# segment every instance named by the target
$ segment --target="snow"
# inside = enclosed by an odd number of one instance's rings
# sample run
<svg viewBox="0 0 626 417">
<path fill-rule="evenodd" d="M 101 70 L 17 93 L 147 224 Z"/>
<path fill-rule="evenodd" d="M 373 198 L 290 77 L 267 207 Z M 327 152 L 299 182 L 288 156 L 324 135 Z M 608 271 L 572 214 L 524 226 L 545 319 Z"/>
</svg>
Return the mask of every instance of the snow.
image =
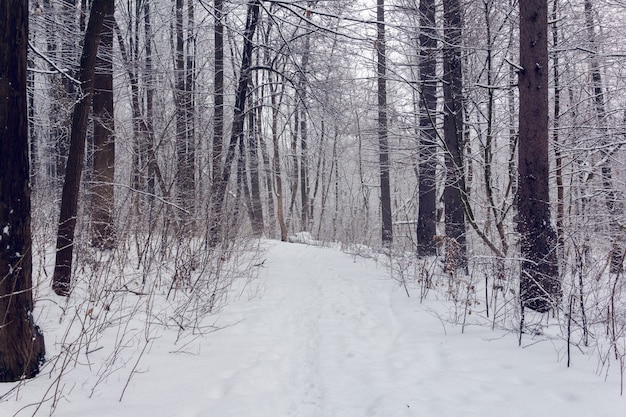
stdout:
<svg viewBox="0 0 626 417">
<path fill-rule="evenodd" d="M 334 249 L 301 244 L 267 241 L 261 259 L 266 259 L 255 281 L 235 283 L 227 307 L 210 319 L 221 330 L 200 336 L 189 335 L 175 343 L 176 332 L 161 331 L 146 338 L 130 338 L 127 347 L 136 354 L 124 360 L 125 351 L 120 352 L 119 368 L 96 385 L 88 366 L 79 366 L 62 376 L 63 398 L 59 399 L 55 415 L 70 417 L 334 417 L 477 416 L 626 416 L 626 400 L 619 395 L 619 378 L 596 375 L 597 357 L 575 353 L 572 367 L 566 367 L 564 342 L 556 338 L 530 341 L 520 349 L 516 333 L 492 330 L 485 326 L 467 326 L 464 330 L 444 320 L 447 302 L 407 296 L 403 288 L 390 278 L 386 267 L 372 259 L 351 256 Z M 0 416 L 29 416 L 35 411 L 34 403 L 53 396 L 54 390 L 44 393 L 53 383 L 55 373 L 45 368 L 43 374 L 0 403 Z M 61 337 L 62 328 L 56 330 L 44 328 L 47 344 Z M 98 342 L 101 346 L 113 345 L 119 334 L 112 332 Z M 49 415 L 50 399 L 39 410 L 40 415 Z M 12 385 L 0 385 L 0 396 Z"/>
</svg>

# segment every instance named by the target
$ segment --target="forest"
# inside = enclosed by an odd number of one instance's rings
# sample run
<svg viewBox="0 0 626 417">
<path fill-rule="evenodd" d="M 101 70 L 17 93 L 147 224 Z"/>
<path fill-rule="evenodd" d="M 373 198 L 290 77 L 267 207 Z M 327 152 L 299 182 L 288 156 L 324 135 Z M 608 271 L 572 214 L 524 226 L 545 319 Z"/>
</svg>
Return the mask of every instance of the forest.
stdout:
<svg viewBox="0 0 626 417">
<path fill-rule="evenodd" d="M 626 122 L 624 0 L 125 0 L 5 0 L 0 10 L 0 176 L 0 383 L 36 376 L 45 358 L 63 370 L 89 347 L 100 331 L 122 325 L 131 314 L 144 314 L 149 323 L 155 298 L 166 300 L 169 310 L 151 322 L 189 332 L 208 332 L 201 319 L 221 309 L 232 280 L 254 275 L 256 243 L 262 238 L 286 241 L 302 235 L 362 256 L 384 255 L 391 274 L 403 287 L 419 288 L 421 298 L 438 286 L 464 313 L 480 307 L 494 328 L 514 329 L 519 335 L 540 334 L 547 321 L 558 324 L 570 345 L 598 352 L 604 368 L 626 369 L 626 288 L 623 277 L 626 246 L 624 205 Z M 52 297 L 67 330 L 63 356 L 46 357 L 44 337 L 36 322 L 37 300 Z M 130 307 L 125 296 L 141 298 Z"/>
</svg>

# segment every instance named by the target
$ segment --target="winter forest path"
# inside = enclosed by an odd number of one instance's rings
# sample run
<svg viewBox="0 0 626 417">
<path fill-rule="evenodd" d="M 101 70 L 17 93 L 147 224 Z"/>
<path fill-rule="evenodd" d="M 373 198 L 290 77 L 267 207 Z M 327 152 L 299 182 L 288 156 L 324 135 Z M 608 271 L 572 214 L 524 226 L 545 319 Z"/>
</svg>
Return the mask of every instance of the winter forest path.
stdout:
<svg viewBox="0 0 626 417">
<path fill-rule="evenodd" d="M 471 329 L 461 336 L 459 328 L 446 324 L 448 336 L 440 320 L 427 312 L 431 307 L 407 296 L 390 277 L 384 266 L 334 250 L 303 245 L 270 242 L 264 267 L 260 272 L 258 293 L 252 300 L 241 299 L 227 306 L 225 315 L 238 324 L 214 334 L 205 354 L 218 359 L 207 370 L 205 398 L 206 411 L 197 416 L 244 417 L 344 417 L 458 416 L 621 415 L 626 408 L 623 401 L 620 411 L 609 405 L 618 401 L 616 385 L 602 383 L 595 375 L 564 367 L 553 346 L 539 346 L 533 351 L 517 348 L 514 334 L 505 336 L 482 328 Z M 585 402 L 592 392 L 598 396 L 612 400 L 601 405 Z"/>
<path fill-rule="evenodd" d="M 176 328 L 155 335 L 142 358 L 124 359 L 123 352 L 115 363 L 118 367 L 94 387 L 92 373 L 79 366 L 61 379 L 65 390 L 54 416 L 71 417 L 494 417 L 562 416 L 573 417 L 621 417 L 626 415 L 626 398 L 619 396 L 619 381 L 614 370 L 608 383 L 596 374 L 597 356 L 575 353 L 572 369 L 565 366 L 566 343 L 556 338 L 536 342 L 528 339 L 526 348 L 518 347 L 515 333 L 489 330 L 489 326 L 467 326 L 463 335 L 460 327 L 438 319 L 449 315 L 450 302 L 438 300 L 435 290 L 420 304 L 417 289 L 410 299 L 400 285 L 391 279 L 385 266 L 369 259 L 351 256 L 334 249 L 264 240 L 260 259 L 266 259 L 256 279 L 249 282 L 237 281 L 230 292 L 228 304 L 205 323 L 221 329 L 202 336 L 188 332 L 175 344 Z M 53 381 L 44 374 L 22 389 L 18 401 L 0 402 L 0 417 L 31 416 L 34 403 Z M 129 351 L 141 349 L 142 344 L 130 339 L 123 348 Z M 109 348 L 116 340 L 106 337 L 99 344 Z M 48 343 L 57 343 L 51 335 Z"/>
</svg>

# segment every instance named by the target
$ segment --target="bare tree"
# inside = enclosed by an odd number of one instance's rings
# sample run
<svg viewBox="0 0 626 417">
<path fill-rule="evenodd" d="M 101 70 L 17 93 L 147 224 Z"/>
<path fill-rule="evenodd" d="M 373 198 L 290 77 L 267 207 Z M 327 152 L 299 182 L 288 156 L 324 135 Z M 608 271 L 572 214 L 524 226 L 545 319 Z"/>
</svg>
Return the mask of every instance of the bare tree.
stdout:
<svg viewBox="0 0 626 417">
<path fill-rule="evenodd" d="M 177 169 L 176 175 L 177 193 L 179 203 L 189 213 L 193 213 L 195 205 L 195 144 L 192 124 L 193 120 L 193 85 L 193 59 L 189 51 L 191 39 L 189 35 L 185 37 L 183 16 L 184 0 L 176 0 L 175 7 L 175 89 L 174 94 L 176 105 L 175 109 L 176 115 L 176 147 Z M 193 13 L 192 0 L 188 0 L 188 29 L 193 30 Z M 187 46 L 187 60 L 185 55 Z"/>
<path fill-rule="evenodd" d="M 378 107 L 378 128 L 379 150 L 380 184 L 381 211 L 382 219 L 382 240 L 383 246 L 391 247 L 393 241 L 393 228 L 391 204 L 390 172 L 387 115 L 388 110 L 387 105 L 386 70 L 387 69 L 386 58 L 385 21 L 385 4 L 384 0 L 377 0 L 377 38 L 376 42 L 377 62 L 377 85 Z"/>
<path fill-rule="evenodd" d="M 78 210 L 78 199 L 85 152 L 85 143 L 89 112 L 92 98 L 96 58 L 104 20 L 107 10 L 111 10 L 109 3 L 115 0 L 102 0 L 93 3 L 85 36 L 81 58 L 79 80 L 81 84 L 82 94 L 74 106 L 70 139 L 70 146 L 62 195 L 60 215 L 57 237 L 57 248 L 55 266 L 53 277 L 53 289 L 58 295 L 68 296 L 71 289 L 71 277 L 75 230 Z"/>
<path fill-rule="evenodd" d="M 214 44 L 215 50 L 214 55 L 214 104 L 213 127 L 212 160 L 212 178 L 213 182 L 218 180 L 222 163 L 224 111 L 224 32 L 223 0 L 214 0 L 214 12 L 215 16 L 214 31 Z"/>
<path fill-rule="evenodd" d="M 434 239 L 436 232 L 436 144 L 437 136 L 435 122 L 437 103 L 437 83 L 436 62 L 437 36 L 435 22 L 435 0 L 420 0 L 419 7 L 420 22 L 419 47 L 419 73 L 421 88 L 419 104 L 419 197 L 417 236 L 417 256 L 431 256 L 436 254 L 436 243 Z"/>
<path fill-rule="evenodd" d="M 235 158 L 237 147 L 244 132 L 245 108 L 249 82 L 251 77 L 251 68 L 254 36 L 259 19 L 260 9 L 260 4 L 258 0 L 249 0 L 245 29 L 243 35 L 243 51 L 237 87 L 230 140 L 219 177 L 214 179 L 211 191 L 211 216 L 209 228 L 211 246 L 215 246 L 222 237 L 223 225 L 222 217 L 227 188 L 230 180 L 232 164 Z"/>
<path fill-rule="evenodd" d="M 518 155 L 519 191 L 517 204 L 519 213 L 518 228 L 521 239 L 521 253 L 523 257 L 520 284 L 520 295 L 522 305 L 538 312 L 547 312 L 557 303 L 561 295 L 556 252 L 556 237 L 551 225 L 549 200 L 548 124 L 548 50 L 547 45 L 548 33 L 547 2 L 540 0 L 520 1 L 520 63 L 522 68 L 519 72 L 519 151 Z"/>
<path fill-rule="evenodd" d="M 28 6 L 28 0 L 6 0 L 0 5 L 0 98 L 0 184 L 0 242 L 0 351 L 0 382 L 11 382 L 33 377 L 39 372 L 39 368 L 44 359 L 45 349 L 43 336 L 33 321 L 31 232 L 30 228 L 31 212 L 28 147 L 27 78 Z"/>
<path fill-rule="evenodd" d="M 610 151 L 610 136 L 607 130 L 607 115 L 602 76 L 598 54 L 598 48 L 596 40 L 594 10 L 592 0 L 584 0 L 585 23 L 588 37 L 590 56 L 589 64 L 591 75 L 593 100 L 598 124 L 601 131 L 601 159 L 600 166 L 603 190 L 610 223 L 610 234 L 613 246 L 610 256 L 610 272 L 617 275 L 622 269 L 626 250 L 619 224 L 619 219 L 623 212 L 623 203 L 613 184 L 613 170 L 611 164 L 611 155 L 619 146 Z"/>
<path fill-rule="evenodd" d="M 94 184 L 91 189 L 92 197 L 91 223 L 92 229 L 92 244 L 98 247 L 109 249 L 113 248 L 115 235 L 113 217 L 114 203 L 115 149 L 115 136 L 113 88 L 113 66 L 112 62 L 113 48 L 114 2 L 106 2 L 111 9 L 107 10 L 102 33 L 94 77 L 93 107 L 94 121 L 93 139 L 94 143 L 93 167 L 94 171 L 93 176 Z"/>
<path fill-rule="evenodd" d="M 449 243 L 456 242 L 446 251 L 450 255 L 454 255 L 454 266 L 458 268 L 465 268 L 467 261 L 466 256 L 465 217 L 461 193 L 464 188 L 463 141 L 464 128 L 463 103 L 463 78 L 461 49 L 462 35 L 461 2 L 457 0 L 444 0 L 444 38 L 445 44 L 443 51 L 444 133 L 446 180 L 444 192 L 445 229 Z"/>
</svg>

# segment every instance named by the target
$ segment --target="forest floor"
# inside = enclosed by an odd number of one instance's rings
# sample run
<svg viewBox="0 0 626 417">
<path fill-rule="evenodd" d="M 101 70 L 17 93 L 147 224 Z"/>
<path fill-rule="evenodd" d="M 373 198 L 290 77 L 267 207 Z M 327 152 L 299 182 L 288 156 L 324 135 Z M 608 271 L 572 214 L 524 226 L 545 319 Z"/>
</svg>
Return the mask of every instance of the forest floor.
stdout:
<svg viewBox="0 0 626 417">
<path fill-rule="evenodd" d="M 626 416 L 626 398 L 620 396 L 619 375 L 597 375 L 597 357 L 574 352 L 571 368 L 566 366 L 565 342 L 557 338 L 529 339 L 519 348 L 517 334 L 476 325 L 461 327 L 445 320 L 450 302 L 428 298 L 420 302 L 419 291 L 409 289 L 410 297 L 398 282 L 390 279 L 388 269 L 380 263 L 332 249 L 300 244 L 265 241 L 256 280 L 234 284 L 226 308 L 210 318 L 218 331 L 180 341 L 175 346 L 176 332 L 152 334 L 145 345 L 137 343 L 127 350 L 143 351 L 131 359 L 117 361 L 120 367 L 95 381 L 85 366 L 64 374 L 61 383 L 52 389 L 55 373 L 47 371 L 0 401 L 0 417 L 33 415 L 38 401 L 45 400 L 37 415 L 48 415 L 51 402 L 55 401 L 55 415 L 70 417 L 390 417 L 615 416 Z M 99 340 L 98 345 L 115 344 L 119 331 Z M 63 337 L 44 327 L 48 344 Z M 0 396 L 11 387 L 0 385 Z M 51 399 L 56 388 L 59 398 Z"/>
</svg>

